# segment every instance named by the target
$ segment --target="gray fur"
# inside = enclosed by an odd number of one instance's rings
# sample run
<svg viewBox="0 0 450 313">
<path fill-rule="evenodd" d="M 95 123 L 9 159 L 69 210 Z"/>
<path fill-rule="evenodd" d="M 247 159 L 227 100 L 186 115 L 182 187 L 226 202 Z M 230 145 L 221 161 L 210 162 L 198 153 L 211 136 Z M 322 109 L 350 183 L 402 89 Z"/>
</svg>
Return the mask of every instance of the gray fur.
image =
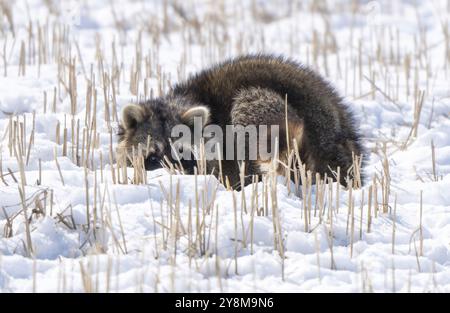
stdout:
<svg viewBox="0 0 450 313">
<path fill-rule="evenodd" d="M 171 127 L 180 123 L 190 124 L 186 117 L 192 118 L 192 114 L 186 114 L 190 111 L 204 116 L 207 111 L 208 122 L 220 125 L 225 131 L 225 125 L 271 125 L 276 124 L 280 126 L 280 156 L 287 151 L 286 131 L 288 131 L 290 138 L 298 141 L 300 156 L 308 168 L 323 175 L 328 172 L 328 177 L 333 177 L 330 168 L 334 170 L 339 166 L 344 178 L 352 163 L 352 152 L 356 155 L 364 154 L 353 116 L 342 99 L 332 87 L 314 71 L 291 60 L 265 55 L 247 55 L 227 61 L 205 70 L 176 85 L 172 92 L 163 97 L 138 104 L 142 109 L 142 122 L 133 126 L 133 115 L 125 114 L 119 133 L 120 146 L 126 151 L 140 142 L 145 144 L 147 135 L 151 135 L 151 146 L 148 153 L 154 159 L 159 159 L 164 155 L 170 156 L 169 140 Z M 239 181 L 239 167 L 236 161 L 223 161 L 223 171 L 233 184 Z M 263 173 L 263 166 L 257 161 L 247 161 L 246 175 Z M 289 126 L 286 130 L 285 107 L 286 95 Z M 187 162 L 186 167 L 192 171 L 195 162 Z M 155 163 L 149 164 L 148 169 L 156 167 Z M 209 167 L 218 165 L 212 162 Z M 341 183 L 346 184 L 343 178 Z"/>
</svg>

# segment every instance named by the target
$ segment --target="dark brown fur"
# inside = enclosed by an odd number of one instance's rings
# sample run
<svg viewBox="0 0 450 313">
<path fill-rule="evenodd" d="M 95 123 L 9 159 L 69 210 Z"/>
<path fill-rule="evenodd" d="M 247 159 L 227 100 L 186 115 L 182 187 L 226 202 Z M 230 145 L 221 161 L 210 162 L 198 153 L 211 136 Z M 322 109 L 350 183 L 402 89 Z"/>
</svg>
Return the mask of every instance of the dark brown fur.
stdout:
<svg viewBox="0 0 450 313">
<path fill-rule="evenodd" d="M 344 177 L 352 164 L 352 151 L 356 155 L 362 155 L 364 151 L 355 125 L 354 118 L 342 99 L 330 85 L 316 73 L 308 68 L 293 61 L 278 57 L 263 55 L 250 55 L 236 58 L 222 63 L 209 69 L 202 71 L 176 86 L 171 93 L 162 98 L 140 104 L 142 116 L 136 121 L 133 117 L 135 113 L 124 116 L 123 120 L 131 120 L 127 127 L 122 126 L 118 136 L 121 146 L 128 149 L 139 142 L 144 143 L 143 139 L 148 133 L 152 138 L 150 155 L 162 156 L 170 154 L 168 139 L 170 135 L 170 128 L 179 123 L 188 123 L 193 114 L 201 114 L 206 122 L 219 125 L 225 130 L 225 126 L 231 124 L 249 125 L 276 124 L 280 125 L 280 157 L 287 152 L 286 140 L 285 99 L 287 95 L 288 111 L 288 136 L 297 140 L 301 158 L 306 164 L 307 168 L 322 174 L 328 173 L 328 178 L 333 176 L 330 169 L 334 170 L 339 166 Z M 223 170 L 233 183 L 239 182 L 239 168 L 236 161 L 223 161 Z M 261 165 L 267 162 L 248 161 L 246 175 L 259 174 L 263 172 Z M 190 108 L 205 108 L 205 112 L 201 111 L 185 114 Z"/>
</svg>

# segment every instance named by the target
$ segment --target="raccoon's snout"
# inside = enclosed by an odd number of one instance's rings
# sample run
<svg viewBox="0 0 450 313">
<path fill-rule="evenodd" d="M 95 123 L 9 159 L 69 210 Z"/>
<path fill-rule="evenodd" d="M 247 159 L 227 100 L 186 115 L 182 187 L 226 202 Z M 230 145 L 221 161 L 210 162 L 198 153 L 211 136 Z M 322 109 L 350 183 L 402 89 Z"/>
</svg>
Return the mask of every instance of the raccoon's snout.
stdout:
<svg viewBox="0 0 450 313">
<path fill-rule="evenodd" d="M 181 159 L 180 161 L 183 167 L 185 175 L 186 174 L 194 174 L 194 167 L 196 167 L 197 163 L 197 162 L 192 156 L 190 160 Z"/>
<path fill-rule="evenodd" d="M 191 151 L 190 156 L 191 157 L 185 158 L 181 155 L 178 155 L 180 156 L 174 158 L 170 156 L 168 158 L 169 161 L 176 167 L 181 169 L 182 167 L 184 174 L 194 174 L 194 169 L 197 165 L 197 161 L 194 154 Z M 181 164 L 181 168 L 180 167 Z"/>
</svg>

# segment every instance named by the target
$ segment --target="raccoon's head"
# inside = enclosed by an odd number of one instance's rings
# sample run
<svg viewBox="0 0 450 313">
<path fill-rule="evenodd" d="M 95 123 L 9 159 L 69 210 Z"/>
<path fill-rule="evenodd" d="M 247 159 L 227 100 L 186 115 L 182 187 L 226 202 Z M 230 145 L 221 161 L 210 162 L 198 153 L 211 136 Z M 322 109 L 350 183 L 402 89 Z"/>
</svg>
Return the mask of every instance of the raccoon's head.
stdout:
<svg viewBox="0 0 450 313">
<path fill-rule="evenodd" d="M 117 158 L 123 157 L 123 154 L 127 154 L 127 162 L 129 166 L 134 146 L 136 154 L 140 145 L 145 159 L 145 169 L 152 170 L 161 167 L 165 156 L 171 161 L 175 163 L 171 155 L 171 150 L 170 141 L 172 128 L 176 125 L 183 124 L 192 126 L 195 117 L 201 117 L 205 125 L 209 119 L 209 109 L 204 106 L 187 103 L 188 99 L 178 98 L 173 99 L 156 99 L 137 104 L 129 104 L 123 109 L 121 122 L 118 134 L 119 137 L 118 154 Z"/>
</svg>

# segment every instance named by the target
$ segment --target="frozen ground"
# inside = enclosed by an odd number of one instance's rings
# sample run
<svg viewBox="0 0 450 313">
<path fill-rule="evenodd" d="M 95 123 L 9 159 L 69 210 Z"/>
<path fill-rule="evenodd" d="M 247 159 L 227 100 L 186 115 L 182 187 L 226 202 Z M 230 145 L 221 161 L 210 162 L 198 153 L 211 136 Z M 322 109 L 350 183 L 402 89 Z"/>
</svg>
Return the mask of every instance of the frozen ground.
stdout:
<svg viewBox="0 0 450 313">
<path fill-rule="evenodd" d="M 450 292 L 450 3 L 446 1 L 353 1 L 80 1 L 32 1 L 1 1 L 0 66 L 0 140 L 2 176 L 0 182 L 0 292 L 94 291 L 153 292 L 191 291 L 325 292 Z M 360 190 L 353 190 L 354 214 L 349 213 L 349 191 L 341 187 L 336 207 L 336 184 L 325 188 L 323 218 L 315 208 L 316 189 L 312 191 L 312 217 L 306 230 L 302 199 L 294 195 L 280 176 L 276 188 L 277 207 L 270 201 L 265 205 L 263 183 L 258 184 L 257 202 L 251 185 L 245 189 L 245 207 L 240 192 L 230 192 L 212 176 L 195 176 L 170 175 L 164 170 L 148 172 L 148 184 L 132 185 L 133 171 L 128 169 L 128 184 L 117 184 L 117 169 L 110 165 L 110 133 L 115 147 L 116 116 L 127 102 L 166 90 L 173 84 L 203 67 L 233 55 L 259 51 L 286 55 L 310 65 L 329 78 L 344 95 L 358 116 L 370 157 L 367 161 L 367 185 Z M 378 201 L 367 199 L 375 175 Z M 84 138 L 89 144 L 89 152 L 82 150 Z M 95 102 L 90 81 L 97 93 Z M 88 156 L 87 166 L 81 166 Z"/>
</svg>

